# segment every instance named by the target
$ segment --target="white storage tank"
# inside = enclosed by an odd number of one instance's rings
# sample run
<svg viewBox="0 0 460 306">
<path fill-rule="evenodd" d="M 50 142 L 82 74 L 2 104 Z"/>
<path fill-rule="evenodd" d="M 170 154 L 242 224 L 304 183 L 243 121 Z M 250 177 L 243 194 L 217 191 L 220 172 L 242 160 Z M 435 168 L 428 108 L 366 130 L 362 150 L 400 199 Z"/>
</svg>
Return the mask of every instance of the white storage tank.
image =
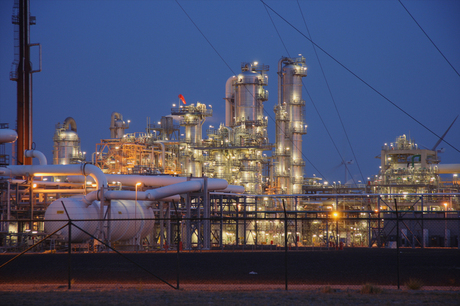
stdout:
<svg viewBox="0 0 460 306">
<path fill-rule="evenodd" d="M 114 200 L 111 201 L 110 221 L 110 239 L 112 242 L 117 241 L 126 241 L 136 237 L 141 239 L 152 232 L 154 225 L 154 215 L 153 210 L 149 208 L 152 202 L 150 201 Z M 97 232 L 100 221 L 94 221 L 102 218 L 99 216 L 100 208 L 100 201 L 94 201 L 91 205 L 87 206 L 82 200 L 82 196 L 63 198 L 57 200 L 50 204 L 45 213 L 45 231 L 48 235 L 67 223 L 68 218 L 62 203 L 63 201 L 71 220 L 80 220 L 72 222 L 81 228 L 85 231 L 97 237 Z M 71 240 L 74 244 L 88 241 L 91 237 L 75 227 L 72 227 Z M 68 238 L 68 226 L 57 232 L 67 240 Z M 107 213 L 107 207 L 104 207 L 104 217 Z M 54 222 L 48 220 L 64 220 Z M 106 228 L 107 222 L 105 220 L 104 227 Z M 134 219 L 143 219 L 141 220 L 132 220 Z M 116 221 L 122 219 L 122 221 Z"/>
</svg>

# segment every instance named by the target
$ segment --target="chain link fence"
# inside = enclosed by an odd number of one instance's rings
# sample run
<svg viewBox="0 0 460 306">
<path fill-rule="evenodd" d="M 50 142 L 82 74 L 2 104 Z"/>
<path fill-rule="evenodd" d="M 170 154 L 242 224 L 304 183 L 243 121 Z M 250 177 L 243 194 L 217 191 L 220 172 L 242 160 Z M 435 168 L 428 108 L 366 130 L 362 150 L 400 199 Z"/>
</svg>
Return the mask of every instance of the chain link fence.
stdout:
<svg viewBox="0 0 460 306">
<path fill-rule="evenodd" d="M 41 230 L 15 234 L 3 233 L 0 243 L 0 283 L 4 285 L 39 284 L 55 284 L 72 288 L 91 288 L 104 285 L 149 287 L 167 289 L 192 288 L 202 290 L 223 290 L 234 288 L 249 290 L 258 289 L 308 289 L 335 290 L 334 288 L 360 288 L 366 284 L 391 288 L 423 287 L 460 290 L 460 252 L 459 239 L 460 223 L 459 212 L 454 211 L 433 213 L 406 211 L 383 213 L 356 211 L 324 212 L 306 211 L 295 213 L 284 211 L 281 217 L 267 217 L 261 218 L 242 216 L 233 217 L 187 218 L 179 214 L 173 214 L 167 218 L 140 219 L 44 221 L 26 220 L 21 222 L 34 222 Z"/>
</svg>

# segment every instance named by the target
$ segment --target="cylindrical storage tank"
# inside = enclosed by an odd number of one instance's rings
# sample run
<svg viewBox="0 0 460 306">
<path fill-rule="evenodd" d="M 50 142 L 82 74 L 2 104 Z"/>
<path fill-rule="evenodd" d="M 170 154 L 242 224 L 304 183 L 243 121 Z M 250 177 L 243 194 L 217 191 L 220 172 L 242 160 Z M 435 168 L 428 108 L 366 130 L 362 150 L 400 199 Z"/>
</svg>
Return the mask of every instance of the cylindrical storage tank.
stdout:
<svg viewBox="0 0 460 306">
<path fill-rule="evenodd" d="M 255 71 L 245 71 L 237 76 L 235 92 L 235 118 L 237 122 L 246 121 L 256 121 L 258 116 L 257 111 L 257 101 L 259 82 L 259 78 L 260 74 Z"/>
<path fill-rule="evenodd" d="M 73 163 L 73 158 L 78 158 L 81 156 L 80 147 L 80 139 L 75 131 L 69 130 L 61 130 L 57 129 L 54 138 L 53 163 L 53 164 L 57 164 L 64 165 Z"/>
<path fill-rule="evenodd" d="M 154 215 L 153 210 L 147 207 L 153 202 L 147 201 L 112 200 L 110 214 L 110 239 L 112 242 L 117 241 L 125 241 L 138 236 L 142 239 L 152 231 L 154 226 Z M 82 201 L 82 197 L 73 197 L 71 198 L 59 199 L 50 204 L 45 213 L 45 233 L 50 234 L 68 222 L 67 211 L 71 219 L 81 221 L 71 221 L 76 225 L 90 234 L 98 237 L 98 227 L 101 221 L 94 221 L 102 218 L 99 216 L 100 208 L 100 201 L 94 201 L 89 207 Z M 74 244 L 87 241 L 92 237 L 75 227 L 72 227 L 71 240 Z M 56 233 L 63 236 L 66 241 L 68 238 L 68 227 L 65 227 Z M 104 216 L 107 212 L 107 207 L 104 207 Z M 104 221 L 104 228 L 106 228 L 107 221 Z M 54 222 L 49 220 L 63 220 Z M 65 210 L 61 202 L 65 204 Z M 122 219 L 122 221 L 116 221 Z"/>
<path fill-rule="evenodd" d="M 10 143 L 15 142 L 18 137 L 18 135 L 16 131 L 9 129 L 0 129 L 0 144 L 6 143 Z"/>
</svg>

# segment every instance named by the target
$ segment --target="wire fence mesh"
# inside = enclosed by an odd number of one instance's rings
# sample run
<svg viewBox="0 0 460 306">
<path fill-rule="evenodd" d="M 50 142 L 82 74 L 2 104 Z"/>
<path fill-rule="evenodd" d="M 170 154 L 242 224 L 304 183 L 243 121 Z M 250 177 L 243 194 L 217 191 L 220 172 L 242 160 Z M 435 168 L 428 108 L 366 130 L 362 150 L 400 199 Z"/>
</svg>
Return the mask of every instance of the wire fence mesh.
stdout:
<svg viewBox="0 0 460 306">
<path fill-rule="evenodd" d="M 335 290 L 334 288 L 361 288 L 366 285 L 394 288 L 427 288 L 460 289 L 460 252 L 458 240 L 460 225 L 459 213 L 455 211 L 431 214 L 414 211 L 374 215 L 370 212 L 342 212 L 338 215 L 323 215 L 316 212 L 288 213 L 278 218 L 198 218 L 189 219 L 178 215 L 160 219 L 110 220 L 32 220 L 41 230 L 14 234 L 3 234 L 0 246 L 3 252 L 0 257 L 0 284 L 58 284 L 73 288 L 87 288 L 104 285 L 125 285 L 169 289 L 192 288 L 201 290 L 248 289 L 310 289 Z M 146 224 L 155 224 L 148 231 L 144 231 Z M 210 229 L 210 235 L 206 235 L 204 228 Z"/>
</svg>

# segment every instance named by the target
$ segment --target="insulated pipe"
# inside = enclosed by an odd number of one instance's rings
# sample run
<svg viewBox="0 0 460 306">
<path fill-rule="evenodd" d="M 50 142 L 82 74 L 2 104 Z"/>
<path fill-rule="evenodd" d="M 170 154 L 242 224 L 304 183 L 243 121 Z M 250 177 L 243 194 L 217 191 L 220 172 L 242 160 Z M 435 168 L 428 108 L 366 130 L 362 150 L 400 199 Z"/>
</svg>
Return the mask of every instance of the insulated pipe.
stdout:
<svg viewBox="0 0 460 306">
<path fill-rule="evenodd" d="M 186 182 L 188 178 L 186 177 L 177 177 L 158 175 L 160 176 L 129 175 L 105 174 L 107 181 L 113 182 L 111 181 L 121 182 L 125 186 L 135 186 L 139 182 L 143 183 L 146 186 L 157 187 L 161 187 L 183 182 Z M 222 179 L 208 178 L 208 190 L 221 190 L 227 188 L 228 184 L 226 180 Z M 196 178 L 192 177 L 191 180 L 193 181 L 197 180 L 203 185 L 204 178 Z"/>
<path fill-rule="evenodd" d="M 25 150 L 25 157 L 37 158 L 39 160 L 39 164 L 42 165 L 47 165 L 47 159 L 45 155 L 41 152 L 37 150 Z"/>
<path fill-rule="evenodd" d="M 456 174 L 460 173 L 460 164 L 438 164 L 437 166 L 439 175 L 440 174 Z"/>
<path fill-rule="evenodd" d="M 82 188 L 83 186 L 83 182 L 79 183 L 58 182 L 46 181 L 38 180 L 34 180 L 33 182 L 32 180 L 32 184 L 36 184 L 38 186 L 58 186 Z M 10 180 L 12 184 L 23 184 L 27 182 L 27 180 L 19 179 L 13 179 L 11 180 Z M 60 190 L 65 190 L 63 189 L 62 189 Z"/>
<path fill-rule="evenodd" d="M 151 200 L 158 200 L 167 197 L 182 193 L 185 193 L 195 191 L 199 191 L 202 187 L 202 182 L 194 180 L 190 180 L 192 181 L 187 181 L 159 188 L 158 189 L 148 190 L 145 192 L 147 197 Z"/>
<path fill-rule="evenodd" d="M 162 152 L 161 156 L 162 164 L 162 169 L 164 173 L 165 167 L 165 146 L 163 142 L 153 142 L 156 144 L 160 144 Z"/>
<path fill-rule="evenodd" d="M 148 190 L 144 192 L 137 191 L 106 191 L 104 195 L 106 199 L 117 200 L 150 200 L 148 201 L 158 200 L 184 193 L 195 191 L 202 189 L 202 182 L 195 180 L 173 184 L 168 186 L 162 187 L 155 189 Z M 85 204 L 89 206 L 92 202 L 96 200 L 100 200 L 100 190 L 94 191 L 86 195 L 82 200 Z"/>
<path fill-rule="evenodd" d="M 7 143 L 11 143 L 16 141 L 18 137 L 18 135 L 16 131 L 9 129 L 0 129 L 0 144 Z"/>
<path fill-rule="evenodd" d="M 282 63 L 287 60 L 289 59 L 285 57 L 283 57 L 279 60 L 278 65 L 278 104 L 281 105 L 283 104 L 282 97 L 282 92 L 283 86 L 282 88 L 283 83 L 282 70 Z"/>
<path fill-rule="evenodd" d="M 233 118 L 235 115 L 232 111 L 231 99 L 234 97 L 234 91 L 233 82 L 238 78 L 235 76 L 233 76 L 228 79 L 226 83 L 226 87 L 225 100 L 226 100 L 225 105 L 225 125 L 228 126 L 233 126 L 234 124 Z"/>
<path fill-rule="evenodd" d="M 86 176 L 89 175 L 94 178 L 99 188 L 107 187 L 107 180 L 103 172 L 97 167 L 93 165 L 80 163 L 82 164 L 60 165 L 12 165 L 5 167 L 0 168 L 0 175 L 6 174 L 11 177 L 20 176 L 51 176 L 74 175 L 82 175 Z"/>
<path fill-rule="evenodd" d="M 70 124 L 71 131 L 77 132 L 77 126 L 75 121 L 72 117 L 68 117 L 64 120 L 63 127 L 66 130 L 68 130 Z"/>
<path fill-rule="evenodd" d="M 232 193 L 244 193 L 245 189 L 244 186 L 232 185 L 228 185 L 228 187 L 227 188 L 223 190 L 219 190 L 219 192 Z"/>
</svg>

